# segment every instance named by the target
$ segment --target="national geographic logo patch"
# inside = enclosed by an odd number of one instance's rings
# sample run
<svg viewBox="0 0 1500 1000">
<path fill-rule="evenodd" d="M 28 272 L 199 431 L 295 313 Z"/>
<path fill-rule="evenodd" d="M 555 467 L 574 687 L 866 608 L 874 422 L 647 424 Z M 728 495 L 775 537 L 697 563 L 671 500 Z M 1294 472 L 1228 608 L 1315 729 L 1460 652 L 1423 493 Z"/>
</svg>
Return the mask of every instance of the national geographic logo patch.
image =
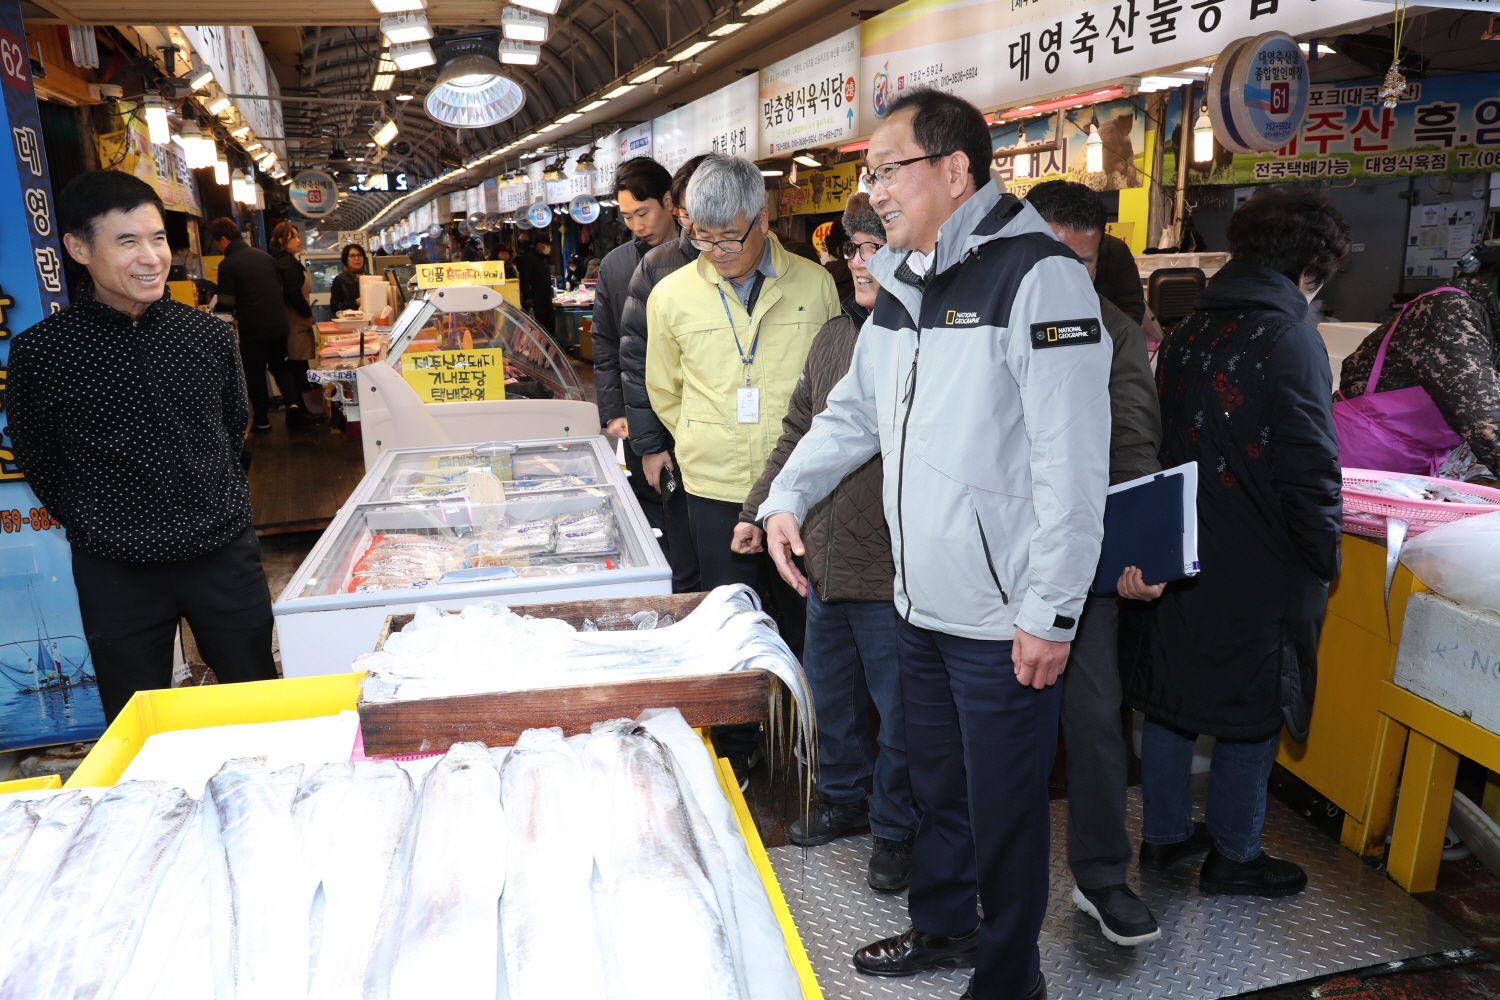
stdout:
<svg viewBox="0 0 1500 1000">
<path fill-rule="evenodd" d="M 972 311 L 963 311 L 947 310 L 945 318 L 945 326 L 973 326 L 979 324 L 979 313 Z"/>
<path fill-rule="evenodd" d="M 1031 345 L 1033 349 L 1039 349 L 1088 344 L 1099 344 L 1102 340 L 1102 333 L 1099 321 L 1091 318 L 1031 324 Z"/>
</svg>

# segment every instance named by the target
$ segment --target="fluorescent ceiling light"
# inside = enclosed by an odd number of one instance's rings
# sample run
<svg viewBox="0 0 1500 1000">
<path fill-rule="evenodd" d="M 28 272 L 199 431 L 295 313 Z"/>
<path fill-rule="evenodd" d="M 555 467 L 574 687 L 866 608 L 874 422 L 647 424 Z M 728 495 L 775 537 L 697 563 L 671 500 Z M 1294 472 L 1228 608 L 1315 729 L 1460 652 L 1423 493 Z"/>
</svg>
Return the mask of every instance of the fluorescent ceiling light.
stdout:
<svg viewBox="0 0 1500 1000">
<path fill-rule="evenodd" d="M 503 37 L 509 40 L 540 43 L 547 41 L 550 31 L 550 21 L 546 15 L 515 6 L 505 6 L 501 12 Z"/>
<path fill-rule="evenodd" d="M 516 0 L 516 5 L 547 15 L 552 15 L 556 14 L 561 4 L 561 0 Z"/>
<path fill-rule="evenodd" d="M 394 76 L 397 70 L 396 64 L 392 59 L 388 48 L 380 51 L 378 58 L 371 90 L 375 92 L 389 91 L 394 86 Z"/>
<path fill-rule="evenodd" d="M 394 86 L 394 75 L 389 73 L 381 74 L 377 73 L 373 80 L 371 88 L 373 92 L 382 92 L 389 91 Z"/>
<path fill-rule="evenodd" d="M 745 22 L 731 22 L 723 25 L 709 33 L 709 37 L 714 38 L 719 38 L 731 34 L 745 26 Z"/>
<path fill-rule="evenodd" d="M 409 101 L 414 99 L 414 95 L 408 94 L 399 94 L 395 96 L 397 101 Z"/>
<path fill-rule="evenodd" d="M 1192 66 L 1179 71 L 1183 73 L 1206 75 L 1212 73 L 1212 68 L 1208 66 Z"/>
<path fill-rule="evenodd" d="M 248 125 L 243 125 L 231 130 L 230 134 L 236 138 L 242 140 L 246 138 L 252 130 Z"/>
<path fill-rule="evenodd" d="M 265 148 L 263 144 L 259 142 L 255 142 L 245 147 L 245 152 L 253 154 Z"/>
<path fill-rule="evenodd" d="M 715 41 L 709 40 L 705 40 L 694 43 L 687 48 L 672 56 L 669 61 L 674 62 L 681 62 L 689 59 L 716 43 Z"/>
<path fill-rule="evenodd" d="M 1329 46 L 1319 43 L 1317 49 L 1318 55 L 1331 55 L 1336 54 L 1336 50 Z M 1311 55 L 1310 43 L 1299 43 L 1299 47 L 1305 55 Z"/>
<path fill-rule="evenodd" d="M 399 71 L 408 71 L 435 65 L 436 58 L 431 45 L 425 41 L 415 42 L 392 46 L 390 50 L 391 58 Z"/>
<path fill-rule="evenodd" d="M 603 106 L 608 102 L 604 98 L 592 102 L 579 110 L 584 113 L 590 112 Z"/>
<path fill-rule="evenodd" d="M 540 46 L 535 44 L 502 39 L 499 45 L 500 60 L 503 64 L 518 65 L 538 65 L 540 60 Z"/>
<path fill-rule="evenodd" d="M 581 112 L 573 112 L 558 118 L 556 124 L 559 125 L 566 124 L 581 117 Z"/>
<path fill-rule="evenodd" d="M 220 186 L 227 186 L 230 182 L 230 176 L 229 165 L 223 153 L 218 153 L 213 167 L 214 171 L 215 182 Z"/>
<path fill-rule="evenodd" d="M 618 97 L 636 88 L 634 84 L 626 84 L 616 88 L 604 95 L 604 100 L 610 100 Z"/>
<path fill-rule="evenodd" d="M 154 93 L 148 93 L 145 97 L 143 102 L 150 141 L 157 145 L 167 145 L 171 140 L 171 133 L 166 109 L 158 95 Z"/>
<path fill-rule="evenodd" d="M 753 6 L 742 12 L 744 16 L 758 16 L 776 8 L 782 5 L 787 0 L 761 0 Z"/>
<path fill-rule="evenodd" d="M 231 100 L 226 96 L 222 95 L 209 103 L 207 107 L 208 112 L 216 116 L 222 115 L 231 105 Z"/>
<path fill-rule="evenodd" d="M 433 32 L 424 13 L 419 11 L 383 15 L 380 21 L 380 30 L 391 45 L 425 41 L 433 37 Z"/>
<path fill-rule="evenodd" d="M 793 157 L 794 161 L 805 166 L 816 168 L 821 168 L 822 164 L 820 161 L 808 154 L 800 154 Z"/>
<path fill-rule="evenodd" d="M 760 172 L 763 177 L 778 177 L 783 176 L 784 171 L 778 170 L 772 170 L 762 169 Z"/>
<path fill-rule="evenodd" d="M 372 0 L 372 4 L 379 13 L 383 14 L 419 11 L 426 9 L 426 0 Z"/>
<path fill-rule="evenodd" d="M 213 81 L 213 71 L 203 63 L 196 54 L 191 57 L 191 69 L 187 77 L 189 89 L 195 91 L 202 89 Z"/>
<path fill-rule="evenodd" d="M 632 78 L 630 82 L 633 84 L 644 84 L 667 72 L 671 68 L 664 66 L 654 66 Z"/>
</svg>

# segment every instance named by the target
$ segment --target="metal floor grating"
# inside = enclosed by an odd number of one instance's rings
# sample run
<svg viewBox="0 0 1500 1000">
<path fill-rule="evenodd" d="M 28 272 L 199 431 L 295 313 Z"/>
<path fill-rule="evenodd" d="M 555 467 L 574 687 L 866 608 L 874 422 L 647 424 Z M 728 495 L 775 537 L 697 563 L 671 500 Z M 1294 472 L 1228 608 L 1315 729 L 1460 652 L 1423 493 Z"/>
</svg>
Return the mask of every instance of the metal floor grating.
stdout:
<svg viewBox="0 0 1500 1000">
<path fill-rule="evenodd" d="M 1157 997 L 1178 1000 L 1206 1000 L 1414 957 L 1470 947 L 1471 942 L 1390 881 L 1271 797 L 1262 840 L 1269 852 L 1302 865 L 1309 873 L 1310 890 L 1290 899 L 1268 900 L 1245 897 L 1202 897 L 1197 888 L 1198 860 L 1184 861 L 1165 873 L 1130 871 L 1130 883 L 1152 908 L 1164 930 L 1161 940 L 1133 948 L 1116 947 L 1103 938 L 1096 921 L 1078 911 L 1071 901 L 1072 881 L 1065 862 L 1066 801 L 1053 802 L 1051 897 L 1041 939 L 1041 958 L 1050 1000 L 1143 1000 Z M 865 884 L 870 838 L 868 834 L 809 849 L 787 846 L 768 851 L 827 1000 L 882 998 L 957 998 L 968 984 L 969 970 L 931 972 L 903 980 L 878 980 L 859 975 L 850 965 L 851 952 L 865 943 L 902 932 L 907 925 L 904 897 L 875 894 Z M 1140 789 L 1131 788 L 1128 823 L 1134 832 L 1140 825 Z"/>
</svg>

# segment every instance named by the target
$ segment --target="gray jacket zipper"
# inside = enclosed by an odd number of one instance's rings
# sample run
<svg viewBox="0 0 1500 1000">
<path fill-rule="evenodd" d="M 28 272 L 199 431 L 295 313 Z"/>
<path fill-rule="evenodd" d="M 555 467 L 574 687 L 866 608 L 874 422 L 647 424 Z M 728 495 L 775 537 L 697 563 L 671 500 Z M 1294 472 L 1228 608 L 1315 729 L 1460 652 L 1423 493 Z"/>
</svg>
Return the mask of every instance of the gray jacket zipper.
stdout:
<svg viewBox="0 0 1500 1000">
<path fill-rule="evenodd" d="M 897 527 L 901 540 L 900 567 L 903 589 L 905 589 L 908 579 L 906 571 L 905 556 L 906 542 L 904 528 L 903 494 L 904 490 L 904 463 L 908 424 L 913 407 L 920 349 L 921 327 L 919 322 L 916 333 L 917 343 L 908 377 L 904 399 L 906 410 L 903 417 L 900 449 L 898 465 Z M 909 624 L 912 611 L 912 601 L 909 591 L 906 592 L 907 608 L 904 618 Z"/>
<path fill-rule="evenodd" d="M 987 567 L 1001 597 L 1003 604 L 1008 606 L 1008 596 L 994 568 L 990 549 L 982 522 L 976 509 L 975 515 Z"/>
</svg>

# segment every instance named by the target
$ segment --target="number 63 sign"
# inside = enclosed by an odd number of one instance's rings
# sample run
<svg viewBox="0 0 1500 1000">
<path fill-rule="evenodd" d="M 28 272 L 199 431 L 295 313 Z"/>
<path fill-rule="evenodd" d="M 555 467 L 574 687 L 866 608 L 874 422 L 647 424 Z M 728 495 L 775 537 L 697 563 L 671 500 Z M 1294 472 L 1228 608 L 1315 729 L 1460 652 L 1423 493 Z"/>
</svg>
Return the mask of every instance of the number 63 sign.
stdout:
<svg viewBox="0 0 1500 1000">
<path fill-rule="evenodd" d="M 336 184 L 333 178 L 320 171 L 308 170 L 299 173 L 291 184 L 288 194 L 293 205 L 302 216 L 309 218 L 321 218 L 330 214 L 337 206 L 338 201 Z"/>
</svg>

